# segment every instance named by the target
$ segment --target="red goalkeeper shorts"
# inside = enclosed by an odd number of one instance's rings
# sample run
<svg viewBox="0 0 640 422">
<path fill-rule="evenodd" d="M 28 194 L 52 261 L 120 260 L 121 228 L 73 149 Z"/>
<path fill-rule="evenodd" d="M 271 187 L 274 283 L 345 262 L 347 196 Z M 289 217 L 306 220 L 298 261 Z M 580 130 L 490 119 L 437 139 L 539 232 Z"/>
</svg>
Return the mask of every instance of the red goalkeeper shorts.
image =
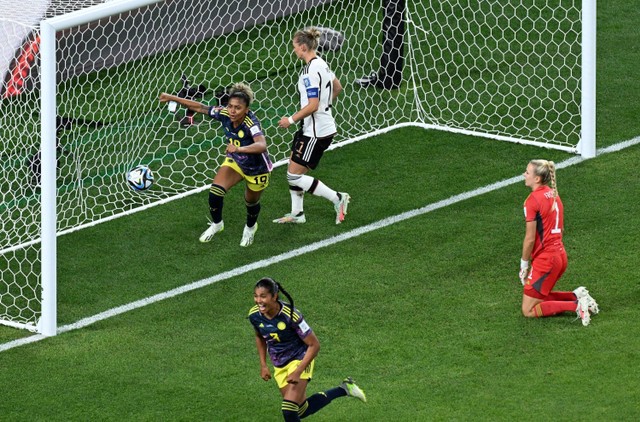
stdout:
<svg viewBox="0 0 640 422">
<path fill-rule="evenodd" d="M 524 287 L 524 294 L 534 298 L 544 299 L 548 295 L 567 268 L 567 256 L 564 249 L 551 253 L 544 253 L 536 257 L 532 262 L 532 267 Z"/>
</svg>

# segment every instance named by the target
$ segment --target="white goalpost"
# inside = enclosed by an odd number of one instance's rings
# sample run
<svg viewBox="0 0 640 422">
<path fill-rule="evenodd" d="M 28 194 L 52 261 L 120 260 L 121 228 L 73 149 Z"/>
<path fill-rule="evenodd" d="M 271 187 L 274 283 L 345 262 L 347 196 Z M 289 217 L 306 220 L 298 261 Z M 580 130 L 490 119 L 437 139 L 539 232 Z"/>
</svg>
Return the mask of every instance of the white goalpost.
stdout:
<svg viewBox="0 0 640 422">
<path fill-rule="evenodd" d="M 414 126 L 561 150 L 591 158 L 595 156 L 595 78 L 596 0 L 426 0 L 384 0 L 372 3 L 366 0 L 244 0 L 197 2 L 189 0 L 40 0 L 30 6 L 11 0 L 6 5 L 31 8 L 28 13 L 10 14 L 0 9 L 0 57 L 0 145 L 3 152 L 3 170 L 0 176 L 0 324 L 54 336 L 57 328 L 57 236 L 78 230 L 205 190 L 224 150 L 223 140 L 218 127 L 200 116 L 189 116 L 183 109 L 173 113 L 157 101 L 160 92 L 170 92 L 210 104 L 224 104 L 226 87 L 234 82 L 247 81 L 257 96 L 252 108 L 263 124 L 273 162 L 285 163 L 291 139 L 276 130 L 278 120 L 297 106 L 295 83 L 300 66 L 291 53 L 290 42 L 294 31 L 311 25 L 322 28 L 320 52 L 346 87 L 337 107 L 349 113 L 336 113 L 339 130 L 336 147 L 400 127 Z M 134 192 L 126 183 L 124 174 L 139 163 L 151 167 L 157 182 L 146 192 Z"/>
</svg>

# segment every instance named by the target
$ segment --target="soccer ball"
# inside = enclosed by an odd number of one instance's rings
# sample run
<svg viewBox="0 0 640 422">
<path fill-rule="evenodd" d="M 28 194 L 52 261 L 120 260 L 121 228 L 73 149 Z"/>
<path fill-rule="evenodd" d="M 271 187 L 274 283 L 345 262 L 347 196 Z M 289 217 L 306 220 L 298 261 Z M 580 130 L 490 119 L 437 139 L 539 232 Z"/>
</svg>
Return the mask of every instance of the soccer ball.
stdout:
<svg viewBox="0 0 640 422">
<path fill-rule="evenodd" d="M 126 179 L 128 184 L 133 190 L 138 191 L 143 191 L 151 187 L 154 181 L 153 175 L 149 167 L 145 165 L 139 165 L 126 173 Z"/>
</svg>

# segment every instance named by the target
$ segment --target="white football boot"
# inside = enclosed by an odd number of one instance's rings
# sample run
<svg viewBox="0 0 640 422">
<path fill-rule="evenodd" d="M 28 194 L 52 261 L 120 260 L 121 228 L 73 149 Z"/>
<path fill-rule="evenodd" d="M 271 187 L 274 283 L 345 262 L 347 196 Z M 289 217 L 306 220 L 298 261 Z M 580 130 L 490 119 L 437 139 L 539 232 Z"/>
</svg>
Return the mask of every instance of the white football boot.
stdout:
<svg viewBox="0 0 640 422">
<path fill-rule="evenodd" d="M 224 230 L 224 222 L 220 220 L 220 223 L 216 224 L 212 222 L 211 222 L 209 227 L 203 232 L 199 238 L 199 241 L 203 243 L 207 243 L 211 241 L 216 233 L 218 233 Z"/>
</svg>

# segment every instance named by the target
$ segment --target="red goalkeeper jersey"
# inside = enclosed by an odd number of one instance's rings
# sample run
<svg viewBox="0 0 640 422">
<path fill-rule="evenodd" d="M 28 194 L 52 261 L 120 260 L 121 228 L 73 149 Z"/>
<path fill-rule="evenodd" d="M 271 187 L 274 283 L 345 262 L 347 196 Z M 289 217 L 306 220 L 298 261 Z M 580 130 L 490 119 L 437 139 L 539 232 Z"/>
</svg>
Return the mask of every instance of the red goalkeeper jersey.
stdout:
<svg viewBox="0 0 640 422">
<path fill-rule="evenodd" d="M 563 205 L 559 196 L 554 198 L 554 191 L 548 186 L 544 185 L 532 192 L 527 198 L 524 204 L 525 221 L 528 222 L 536 221 L 536 234 L 534 248 L 532 254 L 532 259 L 543 252 L 553 252 L 561 250 L 564 248 L 562 241 L 563 223 Z"/>
</svg>

